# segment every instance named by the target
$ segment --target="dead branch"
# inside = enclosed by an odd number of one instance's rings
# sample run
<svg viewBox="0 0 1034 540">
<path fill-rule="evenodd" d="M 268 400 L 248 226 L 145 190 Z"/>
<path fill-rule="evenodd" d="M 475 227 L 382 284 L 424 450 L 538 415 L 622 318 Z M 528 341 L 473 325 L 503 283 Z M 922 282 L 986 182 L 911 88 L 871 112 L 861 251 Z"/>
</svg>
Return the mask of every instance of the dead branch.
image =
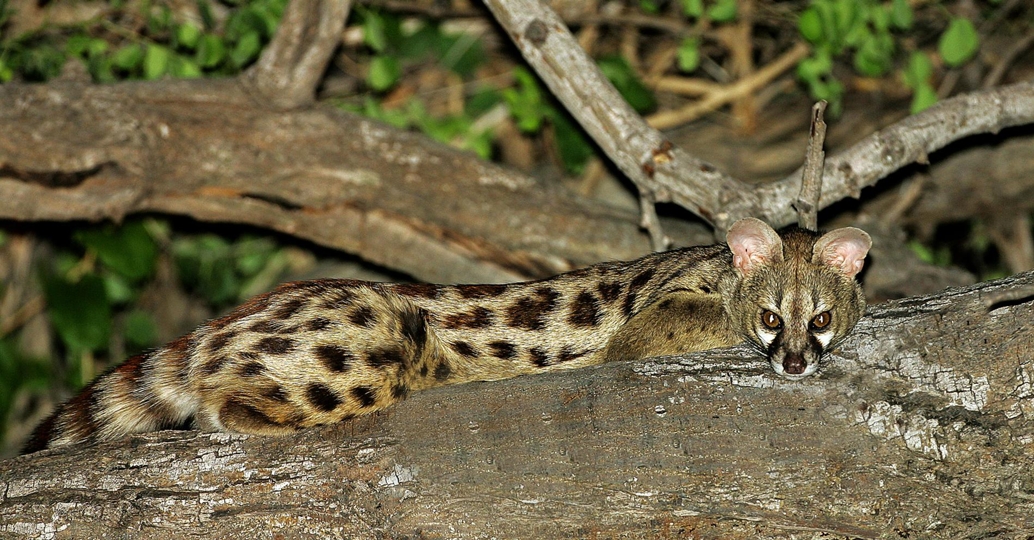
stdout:
<svg viewBox="0 0 1034 540">
<path fill-rule="evenodd" d="M 823 147 L 826 135 L 826 125 L 823 118 L 827 103 L 823 100 L 813 105 L 810 126 L 808 146 L 803 171 L 801 188 L 795 202 L 794 207 L 798 214 L 798 225 L 806 230 L 818 231 L 817 215 L 818 211 L 817 205 L 821 195 L 823 165 L 825 158 Z"/>
<path fill-rule="evenodd" d="M 932 538 L 1021 537 L 1034 533 L 1030 489 L 1034 482 L 1034 364 L 1027 349 L 1034 337 L 1034 273 L 874 307 L 816 377 L 792 383 L 772 375 L 768 365 L 743 348 L 437 389 L 421 393 L 383 413 L 281 439 L 167 431 L 65 452 L 47 452 L 0 462 L 0 532 L 6 538 L 100 538 L 265 537 L 276 533 L 291 538 L 445 536 L 452 538 L 681 537 L 704 533 L 719 538 L 781 538 L 795 530 L 872 539 L 891 536 Z"/>
</svg>

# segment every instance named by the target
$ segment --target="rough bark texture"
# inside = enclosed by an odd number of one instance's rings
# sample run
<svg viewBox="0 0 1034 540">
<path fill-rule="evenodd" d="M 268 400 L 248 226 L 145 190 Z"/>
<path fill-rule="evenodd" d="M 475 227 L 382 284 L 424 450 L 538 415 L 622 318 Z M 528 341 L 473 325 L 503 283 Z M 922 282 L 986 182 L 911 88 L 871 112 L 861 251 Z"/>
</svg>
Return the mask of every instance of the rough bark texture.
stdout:
<svg viewBox="0 0 1034 540">
<path fill-rule="evenodd" d="M 765 362 L 735 349 L 430 390 L 381 414 L 280 439 L 167 431 L 65 452 L 49 452 L 0 462 L 0 533 L 6 538 L 305 538 L 565 538 L 844 538 L 1024 538 L 1034 533 L 1034 369 L 1028 348 L 1034 337 L 1034 272 L 999 281 L 875 306 L 817 377 L 794 383 L 775 377 Z"/>
</svg>

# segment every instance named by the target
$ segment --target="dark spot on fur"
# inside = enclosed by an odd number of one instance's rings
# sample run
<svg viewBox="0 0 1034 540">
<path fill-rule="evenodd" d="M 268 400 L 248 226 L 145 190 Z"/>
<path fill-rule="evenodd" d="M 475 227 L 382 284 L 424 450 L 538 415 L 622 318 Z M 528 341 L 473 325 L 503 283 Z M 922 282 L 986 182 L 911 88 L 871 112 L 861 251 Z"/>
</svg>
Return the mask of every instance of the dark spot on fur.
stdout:
<svg viewBox="0 0 1034 540">
<path fill-rule="evenodd" d="M 622 289 L 621 283 L 617 282 L 603 282 L 598 284 L 597 288 L 603 301 L 608 303 L 613 302 L 619 297 Z"/>
<path fill-rule="evenodd" d="M 265 371 L 265 367 L 262 363 L 253 361 L 243 364 L 239 369 L 239 374 L 243 377 L 253 377 L 259 375 Z"/>
<path fill-rule="evenodd" d="M 295 298 L 287 301 L 282 304 L 275 309 L 272 316 L 277 319 L 286 319 L 292 316 L 300 310 L 305 304 L 304 300 Z"/>
<path fill-rule="evenodd" d="M 263 396 L 269 399 L 280 402 L 286 402 L 288 399 L 288 395 L 281 385 L 276 385 L 264 391 Z"/>
<path fill-rule="evenodd" d="M 629 289 L 638 291 L 640 289 L 644 287 L 655 274 L 654 269 L 646 269 L 633 278 L 629 285 Z"/>
<path fill-rule="evenodd" d="M 490 298 L 498 296 L 504 293 L 507 289 L 507 285 L 491 284 L 485 285 L 462 285 L 455 288 L 462 298 L 469 299 L 475 299 Z"/>
<path fill-rule="evenodd" d="M 508 323 L 512 326 L 528 330 L 541 330 L 545 325 L 545 318 L 555 307 L 560 294 L 555 290 L 549 287 L 541 287 L 528 296 L 520 298 L 507 309 Z"/>
<path fill-rule="evenodd" d="M 478 306 L 467 312 L 461 313 L 456 313 L 445 316 L 442 320 L 442 324 L 445 328 L 456 329 L 472 329 L 485 328 L 491 325 L 494 319 L 494 313 L 490 310 L 484 307 Z"/>
<path fill-rule="evenodd" d="M 375 368 L 382 368 L 394 365 L 400 365 L 405 363 L 405 359 L 403 351 L 399 348 L 387 347 L 386 348 L 376 349 L 369 352 L 367 356 L 366 361 L 369 365 Z"/>
<path fill-rule="evenodd" d="M 669 331 L 666 336 L 666 339 L 669 341 L 673 341 L 675 336 L 674 332 L 670 331 Z"/>
<path fill-rule="evenodd" d="M 426 311 L 418 308 L 404 310 L 401 316 L 401 332 L 403 337 L 411 342 L 417 347 L 418 351 L 424 346 L 427 338 L 427 332 Z"/>
<path fill-rule="evenodd" d="M 313 348 L 313 353 L 327 369 L 333 372 L 340 373 L 348 371 L 355 360 L 355 356 L 349 350 L 344 347 L 336 345 L 320 345 Z"/>
<path fill-rule="evenodd" d="M 310 403 L 316 408 L 325 412 L 332 411 L 341 404 L 341 398 L 328 387 L 320 383 L 311 383 L 306 390 L 306 396 Z"/>
<path fill-rule="evenodd" d="M 589 327 L 598 325 L 600 321 L 600 313 L 598 303 L 596 297 L 591 293 L 587 291 L 582 291 L 571 304 L 568 320 L 572 325 Z"/>
<path fill-rule="evenodd" d="M 256 322 L 249 327 L 250 331 L 258 333 L 277 333 L 283 331 L 283 326 L 281 322 L 270 319 L 265 319 Z"/>
<path fill-rule="evenodd" d="M 201 371 L 205 374 L 210 375 L 214 375 L 219 372 L 228 361 L 229 360 L 227 356 L 219 356 L 207 362 L 201 367 Z"/>
<path fill-rule="evenodd" d="M 213 353 L 218 351 L 226 346 L 239 333 L 235 330 L 230 330 L 213 335 L 209 340 L 206 347 L 209 353 Z"/>
<path fill-rule="evenodd" d="M 366 328 L 371 328 L 376 324 L 377 318 L 373 309 L 367 306 L 362 306 L 353 311 L 349 316 L 349 320 L 354 324 Z"/>
<path fill-rule="evenodd" d="M 283 424 L 274 420 L 263 412 L 252 405 L 242 402 L 240 398 L 235 396 L 227 400 L 219 410 L 219 416 L 220 420 L 224 425 L 233 426 L 238 429 L 242 427 L 249 427 L 253 429 L 274 426 L 282 426 Z"/>
<path fill-rule="evenodd" d="M 375 392 L 371 387 L 358 387 L 352 388 L 350 392 L 353 397 L 359 402 L 360 406 L 365 408 L 374 405 L 376 398 Z"/>
<path fill-rule="evenodd" d="M 306 326 L 308 330 L 315 331 L 319 331 L 324 330 L 332 325 L 332 321 L 324 317 L 318 317 L 309 321 Z"/>
<path fill-rule="evenodd" d="M 420 376 L 423 377 L 427 377 L 429 370 L 429 366 L 425 363 L 421 366 L 420 371 Z"/>
<path fill-rule="evenodd" d="M 569 346 L 565 346 L 560 352 L 558 356 L 558 363 L 562 363 L 577 359 L 586 355 L 590 351 L 584 351 L 586 350 L 576 352 Z"/>
<path fill-rule="evenodd" d="M 443 361 L 436 366 L 434 372 L 434 376 L 437 381 L 443 381 L 449 378 L 451 374 L 451 368 L 447 362 Z"/>
<path fill-rule="evenodd" d="M 414 297 L 418 297 L 430 299 L 437 299 L 440 293 L 440 288 L 438 285 L 422 283 L 414 283 L 412 284 L 399 284 L 394 286 L 394 292 L 401 295 Z"/>
<path fill-rule="evenodd" d="M 504 341 L 495 341 L 488 344 L 492 351 L 492 355 L 498 358 L 508 360 L 515 358 L 516 354 L 516 346 L 512 343 Z"/>
<path fill-rule="evenodd" d="M 274 355 L 285 354 L 293 350 L 295 343 L 292 339 L 274 336 L 264 338 L 257 343 L 256 348 L 261 352 Z"/>
<path fill-rule="evenodd" d="M 324 301 L 322 305 L 323 308 L 332 309 L 341 309 L 351 305 L 355 295 L 353 291 L 349 288 L 338 288 L 328 292 L 324 296 Z"/>
<path fill-rule="evenodd" d="M 543 349 L 536 347 L 530 349 L 529 352 L 531 360 L 536 366 L 542 367 L 546 367 L 550 365 L 548 355 Z"/>
<path fill-rule="evenodd" d="M 475 358 L 479 356 L 479 351 L 473 346 L 467 342 L 463 341 L 458 341 L 450 344 L 450 346 L 456 353 L 469 358 Z"/>
<path fill-rule="evenodd" d="M 637 293 L 630 290 L 625 298 L 625 300 L 622 306 L 622 310 L 625 317 L 629 317 L 632 315 L 636 298 Z"/>
<path fill-rule="evenodd" d="M 392 397 L 396 400 L 402 400 L 407 396 L 409 391 L 408 387 L 403 384 L 397 384 L 392 386 L 391 391 Z"/>
</svg>

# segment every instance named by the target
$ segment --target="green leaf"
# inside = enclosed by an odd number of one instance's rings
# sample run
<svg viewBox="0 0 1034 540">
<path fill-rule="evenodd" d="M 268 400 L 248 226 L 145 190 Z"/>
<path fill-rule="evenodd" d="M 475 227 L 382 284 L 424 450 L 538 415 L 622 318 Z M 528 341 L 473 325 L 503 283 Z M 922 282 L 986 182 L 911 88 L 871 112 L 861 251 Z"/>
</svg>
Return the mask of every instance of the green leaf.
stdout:
<svg viewBox="0 0 1034 540">
<path fill-rule="evenodd" d="M 694 18 L 699 18 L 704 14 L 703 0 L 681 0 L 683 11 L 687 17 Z"/>
<path fill-rule="evenodd" d="M 929 81 L 933 74 L 933 64 L 927 55 L 920 51 L 914 51 L 910 56 L 909 60 L 902 74 L 905 85 L 914 90 L 923 85 L 929 85 Z"/>
<path fill-rule="evenodd" d="M 375 57 L 371 60 L 367 80 L 371 87 L 377 91 L 384 91 L 392 87 L 397 81 L 400 75 L 401 70 L 397 59 L 391 56 L 381 55 Z"/>
<path fill-rule="evenodd" d="M 56 277 L 46 280 L 44 284 L 44 293 L 47 300 L 49 317 L 59 336 L 69 349 L 76 352 L 94 351 L 106 347 L 110 334 L 111 308 L 108 302 L 103 281 L 98 275 L 86 274 L 78 283 L 70 283 Z"/>
<path fill-rule="evenodd" d="M 137 309 L 130 312 L 126 315 L 124 326 L 124 334 L 128 342 L 140 348 L 145 348 L 154 345 L 158 340 L 158 333 L 157 326 L 152 316 L 148 313 L 142 310 Z"/>
<path fill-rule="evenodd" d="M 229 56 L 231 62 L 235 67 L 240 68 L 244 67 L 256 58 L 261 49 L 261 38 L 259 32 L 253 30 L 244 34 L 234 47 Z"/>
<path fill-rule="evenodd" d="M 656 2 L 652 0 L 639 0 L 640 9 L 645 13 L 653 15 L 659 13 L 660 9 Z"/>
<path fill-rule="evenodd" d="M 123 71 L 135 71 L 143 63 L 144 57 L 144 50 L 142 46 L 138 44 L 130 44 L 117 49 L 110 58 L 113 66 Z"/>
<path fill-rule="evenodd" d="M 912 114 L 917 113 L 931 106 L 937 102 L 938 98 L 936 91 L 929 83 L 924 82 L 915 88 L 910 109 Z"/>
<path fill-rule="evenodd" d="M 718 0 L 708 11 L 708 15 L 711 20 L 718 22 L 728 22 L 735 19 L 737 12 L 736 0 Z"/>
<path fill-rule="evenodd" d="M 855 69 L 860 73 L 866 76 L 875 77 L 880 76 L 887 72 L 891 67 L 894 48 L 894 42 L 889 34 L 876 34 L 869 37 L 855 53 L 854 60 Z"/>
<path fill-rule="evenodd" d="M 110 304 L 115 305 L 130 303 L 136 296 L 134 289 L 124 277 L 114 272 L 107 272 L 101 277 L 104 281 L 106 295 Z"/>
<path fill-rule="evenodd" d="M 555 112 L 549 116 L 555 131 L 555 139 L 559 155 L 566 169 L 573 174 L 580 174 L 584 169 L 586 163 L 594 154 L 594 148 L 579 127 L 564 113 Z"/>
<path fill-rule="evenodd" d="M 903 30 L 907 30 L 911 27 L 913 20 L 913 14 L 911 6 L 908 0 L 892 0 L 890 12 L 890 20 L 892 25 L 897 28 Z"/>
<path fill-rule="evenodd" d="M 144 78 L 148 80 L 154 80 L 159 78 L 165 74 L 168 70 L 171 51 L 167 48 L 161 45 L 149 44 L 146 48 L 143 61 L 144 74 Z"/>
<path fill-rule="evenodd" d="M 172 59 L 170 67 L 170 72 L 173 77 L 186 79 L 191 78 L 199 78 L 202 74 L 200 67 L 190 58 L 182 55 L 175 55 Z"/>
<path fill-rule="evenodd" d="M 0 57 L 0 82 L 4 83 L 9 82 L 13 78 L 14 74 L 13 70 L 7 63 L 4 58 Z"/>
<path fill-rule="evenodd" d="M 217 21 L 212 9 L 210 1 L 205 0 L 197 0 L 196 4 L 205 29 L 209 30 L 216 29 Z"/>
<path fill-rule="evenodd" d="M 192 23 L 188 22 L 178 26 L 176 29 L 176 43 L 181 47 L 192 50 L 198 45 L 202 32 L 200 28 Z"/>
<path fill-rule="evenodd" d="M 945 63 L 952 67 L 958 66 L 969 60 L 977 52 L 979 45 L 979 37 L 973 24 L 970 20 L 962 18 L 954 18 L 940 38 L 938 45 L 938 50 Z"/>
<path fill-rule="evenodd" d="M 76 56 L 83 57 L 87 56 L 87 52 L 91 38 L 84 34 L 77 34 L 69 37 L 65 44 L 65 52 L 70 56 Z"/>
<path fill-rule="evenodd" d="M 797 73 L 798 77 L 807 82 L 815 81 L 832 72 L 832 58 L 830 54 L 822 48 L 814 52 L 812 56 L 804 59 L 797 65 Z"/>
<path fill-rule="evenodd" d="M 376 52 L 383 52 L 387 46 L 387 39 L 385 33 L 385 22 L 383 17 L 378 13 L 367 10 L 363 11 L 363 21 L 362 25 L 364 41 L 370 48 Z"/>
<path fill-rule="evenodd" d="M 820 43 L 823 38 L 823 28 L 820 13 L 815 7 L 810 7 L 801 14 L 798 21 L 798 27 L 801 34 L 806 40 L 814 44 Z"/>
<path fill-rule="evenodd" d="M 599 59 L 598 64 L 602 72 L 614 85 L 619 92 L 637 112 L 641 113 L 653 109 L 656 103 L 652 93 L 641 83 L 630 65 L 624 58 L 617 56 L 612 56 Z"/>
<path fill-rule="evenodd" d="M 681 71 L 689 73 L 694 71 L 698 68 L 700 59 L 699 52 L 699 38 L 688 37 L 683 40 L 678 49 L 677 54 L 677 58 L 678 66 Z"/>
<path fill-rule="evenodd" d="M 542 93 L 534 76 L 524 68 L 516 68 L 513 72 L 516 83 L 516 88 L 506 88 L 502 90 L 502 95 L 508 106 L 511 114 L 516 121 L 519 129 L 523 132 L 529 133 L 538 131 L 541 127 L 545 112 L 549 110 L 549 106 L 543 100 Z"/>
<path fill-rule="evenodd" d="M 443 39 L 450 43 L 446 51 L 441 57 L 441 64 L 458 74 L 465 77 L 472 76 L 475 72 L 486 60 L 486 55 L 482 44 L 479 38 L 473 34 L 465 33 L 455 36 L 448 36 Z"/>
<path fill-rule="evenodd" d="M 196 53 L 196 60 L 200 67 L 207 69 L 213 68 L 220 64 L 226 56 L 226 48 L 221 38 L 213 34 L 205 34 L 200 40 Z"/>
<path fill-rule="evenodd" d="M 79 231 L 75 236 L 76 240 L 95 253 L 104 265 L 135 283 L 151 275 L 154 269 L 158 254 L 158 248 L 141 221 L 132 221 L 117 229 L 108 228 Z"/>
</svg>

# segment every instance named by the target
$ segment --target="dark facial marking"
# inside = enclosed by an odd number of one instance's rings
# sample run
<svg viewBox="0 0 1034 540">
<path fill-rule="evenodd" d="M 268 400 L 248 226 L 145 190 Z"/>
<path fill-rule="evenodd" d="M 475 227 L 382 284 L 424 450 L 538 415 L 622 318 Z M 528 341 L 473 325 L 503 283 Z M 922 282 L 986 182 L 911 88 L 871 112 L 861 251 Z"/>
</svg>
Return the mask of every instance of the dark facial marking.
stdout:
<svg viewBox="0 0 1034 540">
<path fill-rule="evenodd" d="M 313 353 L 328 370 L 338 373 L 343 373 L 349 370 L 356 359 L 352 352 L 344 347 L 336 345 L 320 345 L 313 348 Z"/>
<path fill-rule="evenodd" d="M 329 319 L 322 317 L 318 317 L 309 321 L 306 326 L 309 330 L 314 331 L 319 331 L 324 330 L 329 327 L 333 323 Z"/>
<path fill-rule="evenodd" d="M 529 352 L 532 362 L 537 366 L 542 367 L 546 367 L 550 365 L 548 356 L 546 352 L 540 348 L 536 347 L 530 349 Z"/>
<path fill-rule="evenodd" d="M 373 327 L 377 321 L 376 315 L 372 308 L 366 306 L 362 306 L 353 311 L 349 316 L 349 320 L 355 325 L 367 328 Z"/>
<path fill-rule="evenodd" d="M 277 336 L 262 338 L 255 347 L 261 352 L 274 355 L 285 354 L 293 350 L 295 344 L 293 340 Z"/>
<path fill-rule="evenodd" d="M 495 341 L 488 344 L 492 350 L 491 354 L 498 358 L 508 360 L 515 358 L 516 354 L 516 348 L 513 343 L 502 341 Z"/>
<path fill-rule="evenodd" d="M 274 318 L 282 320 L 290 317 L 299 311 L 305 304 L 304 300 L 295 298 L 287 301 L 275 308 L 272 314 Z"/>
<path fill-rule="evenodd" d="M 436 366 L 434 372 L 434 376 L 437 381 L 443 381 L 447 379 L 451 374 L 451 368 L 447 362 L 443 361 Z"/>
<path fill-rule="evenodd" d="M 467 312 L 461 313 L 456 313 L 445 316 L 442 320 L 443 327 L 453 329 L 472 329 L 485 328 L 489 326 L 493 323 L 494 315 L 492 311 L 484 307 L 478 306 Z"/>
<path fill-rule="evenodd" d="M 512 326 L 529 330 L 541 330 L 545 325 L 545 318 L 555 307 L 560 294 L 555 290 L 549 287 L 541 287 L 531 295 L 520 298 L 507 309 L 508 323 Z"/>
<path fill-rule="evenodd" d="M 325 412 L 332 411 L 341 404 L 341 398 L 328 387 L 320 383 L 311 383 L 306 390 L 306 397 L 311 404 L 316 408 Z"/>
<path fill-rule="evenodd" d="M 358 387 L 352 388 L 350 392 L 353 398 L 359 402 L 360 406 L 365 408 L 374 405 L 376 398 L 375 392 L 371 387 Z"/>
<path fill-rule="evenodd" d="M 401 295 L 414 297 L 418 297 L 430 299 L 437 299 L 440 293 L 440 289 L 437 285 L 422 283 L 414 283 L 412 284 L 399 284 L 394 286 L 394 292 Z"/>
<path fill-rule="evenodd" d="M 599 284 L 597 288 L 603 301 L 609 303 L 615 301 L 620 295 L 622 288 L 621 284 L 618 282 L 605 282 Z"/>
<path fill-rule="evenodd" d="M 259 375 L 265 371 L 265 366 L 259 362 L 253 361 L 243 364 L 239 369 L 239 374 L 243 377 L 253 377 Z"/>
<path fill-rule="evenodd" d="M 477 358 L 480 353 L 476 348 L 467 342 L 463 341 L 458 341 L 456 342 L 450 343 L 450 347 L 458 354 L 465 357 L 472 358 Z"/>
<path fill-rule="evenodd" d="M 583 326 L 590 327 L 598 325 L 600 321 L 600 313 L 598 303 L 596 297 L 588 291 L 582 291 L 571 304 L 568 320 L 573 326 Z"/>
<path fill-rule="evenodd" d="M 455 288 L 463 299 L 478 299 L 495 297 L 500 295 L 507 290 L 507 285 L 490 284 L 486 285 L 462 285 Z"/>
<path fill-rule="evenodd" d="M 375 368 L 382 368 L 394 365 L 401 365 L 405 363 L 405 359 L 403 351 L 399 348 L 387 347 L 386 348 L 376 349 L 369 352 L 366 359 L 366 363 Z"/>
</svg>

